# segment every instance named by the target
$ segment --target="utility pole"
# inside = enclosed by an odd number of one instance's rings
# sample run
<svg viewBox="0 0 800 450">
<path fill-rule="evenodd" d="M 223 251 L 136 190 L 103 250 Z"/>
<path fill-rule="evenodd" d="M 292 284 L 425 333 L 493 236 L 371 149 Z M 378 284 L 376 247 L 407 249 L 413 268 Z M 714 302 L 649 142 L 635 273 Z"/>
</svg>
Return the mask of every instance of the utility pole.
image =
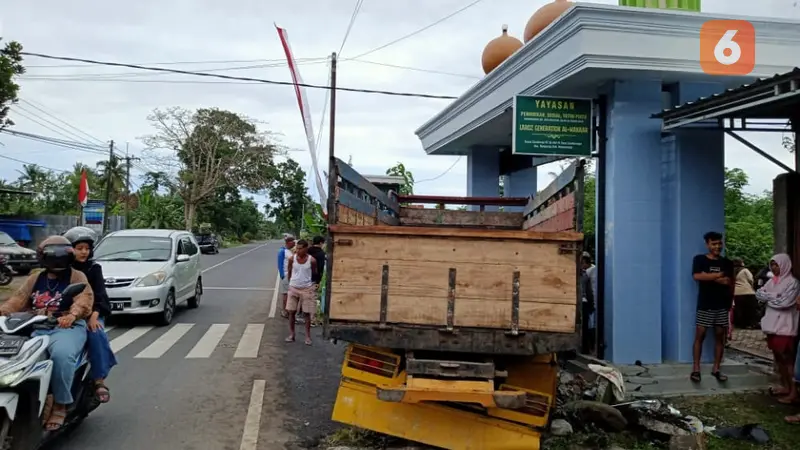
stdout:
<svg viewBox="0 0 800 450">
<path fill-rule="evenodd" d="M 112 139 L 109 144 L 109 157 L 108 164 L 106 168 L 106 187 L 102 233 L 104 235 L 108 232 L 109 224 L 110 205 L 112 184 L 112 169 L 114 165 L 114 142 Z"/>
<path fill-rule="evenodd" d="M 124 212 L 125 210 L 126 225 L 125 223 L 126 228 L 130 228 L 130 213 L 129 209 L 130 197 L 131 192 L 130 189 L 130 175 L 131 165 L 133 161 L 138 161 L 141 159 L 137 157 L 131 157 L 128 152 L 128 144 L 126 144 L 125 169 L 126 167 L 126 186 L 125 207 Z"/>
<path fill-rule="evenodd" d="M 337 82 L 336 78 L 337 74 L 337 55 L 334 51 L 331 56 L 330 114 L 329 133 L 329 158 L 328 181 L 328 200 L 327 204 L 328 224 L 336 224 L 336 219 L 335 215 L 337 207 L 335 197 L 338 175 L 336 170 L 334 145 L 335 141 L 336 94 L 336 90 Z M 330 255 L 332 248 L 330 239 L 327 250 Z"/>
</svg>

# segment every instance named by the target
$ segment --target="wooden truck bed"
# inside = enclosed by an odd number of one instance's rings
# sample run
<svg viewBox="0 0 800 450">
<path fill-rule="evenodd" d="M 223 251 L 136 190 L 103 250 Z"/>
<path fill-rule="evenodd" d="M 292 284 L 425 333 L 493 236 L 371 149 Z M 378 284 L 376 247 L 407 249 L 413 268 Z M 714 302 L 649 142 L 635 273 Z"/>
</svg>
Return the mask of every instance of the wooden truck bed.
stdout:
<svg viewBox="0 0 800 450">
<path fill-rule="evenodd" d="M 449 202 L 535 206 L 527 199 L 454 199 L 414 196 L 393 198 L 372 189 L 348 166 L 337 160 L 340 181 L 334 203 L 329 201 L 329 211 L 336 211 L 330 219 L 330 247 L 325 331 L 328 337 L 369 345 L 410 350 L 434 350 L 481 353 L 532 354 L 573 349 L 579 344 L 579 261 L 583 235 L 574 231 L 535 231 L 536 225 L 521 212 L 492 212 L 413 208 L 406 201 Z M 550 209 L 559 209 L 553 202 Z"/>
</svg>

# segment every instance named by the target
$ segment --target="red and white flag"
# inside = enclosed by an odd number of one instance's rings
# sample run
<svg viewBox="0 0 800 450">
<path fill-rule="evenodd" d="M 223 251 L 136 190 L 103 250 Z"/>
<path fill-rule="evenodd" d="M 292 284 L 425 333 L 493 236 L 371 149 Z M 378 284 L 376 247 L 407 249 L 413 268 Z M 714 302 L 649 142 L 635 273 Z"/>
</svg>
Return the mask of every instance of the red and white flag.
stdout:
<svg viewBox="0 0 800 450">
<path fill-rule="evenodd" d="M 298 104 L 303 122 L 311 156 L 313 175 L 315 179 L 315 183 L 318 191 L 323 212 L 327 213 L 325 188 L 322 181 L 319 170 L 315 137 L 308 102 L 305 93 L 305 88 L 301 85 L 303 82 L 299 72 L 289 44 L 287 31 L 275 25 L 277 31 L 280 38 L 283 49 L 285 53 L 293 82 Z"/>
<path fill-rule="evenodd" d="M 78 201 L 81 207 L 85 207 L 87 203 L 89 190 L 88 185 L 87 173 L 86 170 L 83 170 L 81 176 L 78 193 Z"/>
</svg>

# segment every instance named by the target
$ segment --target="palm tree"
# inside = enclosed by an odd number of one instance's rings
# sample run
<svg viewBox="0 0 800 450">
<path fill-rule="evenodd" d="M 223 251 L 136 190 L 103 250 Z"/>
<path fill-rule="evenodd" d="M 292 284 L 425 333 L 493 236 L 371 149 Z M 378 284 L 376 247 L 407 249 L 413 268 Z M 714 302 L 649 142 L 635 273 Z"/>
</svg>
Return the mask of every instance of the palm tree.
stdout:
<svg viewBox="0 0 800 450">
<path fill-rule="evenodd" d="M 172 184 L 169 176 L 167 173 L 160 171 L 152 171 L 146 173 L 144 177 L 144 182 L 142 185 L 143 188 L 148 187 L 152 188 L 154 192 L 158 192 L 162 187 L 166 187 L 171 188 Z"/>
<path fill-rule="evenodd" d="M 109 177 L 111 190 L 110 193 L 111 204 L 115 204 L 118 200 L 122 191 L 126 188 L 126 171 L 125 167 L 121 162 L 121 158 L 113 157 L 109 160 L 101 161 L 97 163 L 98 175 L 98 181 L 101 183 L 104 190 L 109 186 Z"/>
<path fill-rule="evenodd" d="M 37 190 L 48 178 L 48 172 L 35 164 L 23 164 L 23 170 L 17 170 L 20 175 L 17 181 L 19 187 L 33 190 Z"/>
</svg>

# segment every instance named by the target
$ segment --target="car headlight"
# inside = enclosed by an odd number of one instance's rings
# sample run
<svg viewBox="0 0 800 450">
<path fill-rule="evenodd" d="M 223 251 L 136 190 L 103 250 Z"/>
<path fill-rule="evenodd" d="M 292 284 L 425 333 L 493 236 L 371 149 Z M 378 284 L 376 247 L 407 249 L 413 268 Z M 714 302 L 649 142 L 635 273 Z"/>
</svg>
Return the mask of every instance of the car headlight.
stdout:
<svg viewBox="0 0 800 450">
<path fill-rule="evenodd" d="M 166 272 L 159 271 L 150 274 L 141 278 L 136 284 L 137 287 L 148 287 L 161 285 L 166 280 L 167 276 Z"/>
<path fill-rule="evenodd" d="M 22 377 L 26 370 L 22 369 L 9 373 L 0 376 L 0 386 L 8 386 L 16 382 Z"/>
</svg>

